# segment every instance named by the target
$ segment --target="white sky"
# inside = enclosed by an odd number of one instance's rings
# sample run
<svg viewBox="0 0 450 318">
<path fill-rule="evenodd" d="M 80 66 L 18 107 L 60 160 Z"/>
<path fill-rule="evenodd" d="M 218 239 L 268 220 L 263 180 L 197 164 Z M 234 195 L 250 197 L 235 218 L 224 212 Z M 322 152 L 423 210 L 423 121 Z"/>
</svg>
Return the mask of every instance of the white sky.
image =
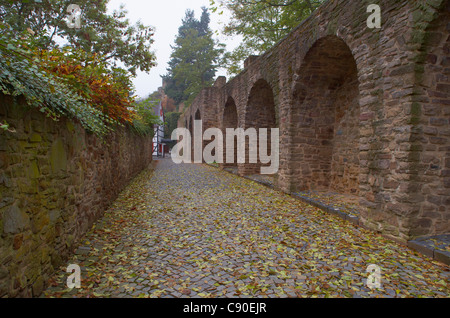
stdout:
<svg viewBox="0 0 450 318">
<path fill-rule="evenodd" d="M 153 26 L 155 30 L 154 41 L 152 48 L 156 55 L 158 65 L 150 70 L 149 74 L 139 72 L 134 82 L 136 90 L 136 94 L 141 97 L 145 97 L 162 86 L 162 80 L 160 76 L 167 73 L 166 68 L 172 51 L 170 45 L 173 45 L 179 27 L 187 9 L 194 10 L 196 18 L 200 18 L 202 6 L 209 7 L 209 0 L 110 0 L 108 8 L 111 12 L 119 7 L 123 3 L 128 12 L 127 16 L 132 24 L 139 20 L 145 25 Z M 216 30 L 221 31 L 224 23 L 227 19 L 225 15 L 214 14 L 210 11 L 210 28 L 214 31 Z M 239 44 L 237 39 L 233 39 L 220 35 L 217 39 L 221 42 L 226 44 L 229 51 Z M 215 76 L 226 75 L 226 70 L 220 70 Z"/>
</svg>

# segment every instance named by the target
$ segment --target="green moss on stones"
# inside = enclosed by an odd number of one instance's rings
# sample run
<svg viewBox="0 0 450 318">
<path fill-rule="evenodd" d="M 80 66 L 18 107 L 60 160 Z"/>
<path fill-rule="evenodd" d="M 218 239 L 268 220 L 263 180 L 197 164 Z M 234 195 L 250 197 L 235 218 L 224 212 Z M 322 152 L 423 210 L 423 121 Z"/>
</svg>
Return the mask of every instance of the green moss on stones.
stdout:
<svg viewBox="0 0 450 318">
<path fill-rule="evenodd" d="M 25 117 L 27 112 L 30 110 L 30 107 L 25 104 L 19 102 L 16 97 L 14 103 L 11 108 L 10 106 L 8 109 L 8 115 L 10 118 L 17 119 L 21 119 Z"/>
<path fill-rule="evenodd" d="M 18 146 L 19 144 L 20 149 L 24 150 L 34 147 L 35 145 L 30 144 L 28 141 L 18 141 Z"/>
<path fill-rule="evenodd" d="M 384 93 L 384 90 L 380 88 L 381 89 L 377 89 L 370 92 L 371 95 L 374 96 L 378 96 L 382 97 Z"/>
<path fill-rule="evenodd" d="M 417 125 L 420 124 L 421 110 L 421 104 L 417 102 L 413 102 L 411 105 L 411 116 L 409 122 L 409 124 L 413 125 Z"/>
<path fill-rule="evenodd" d="M 32 290 L 33 296 L 37 296 L 41 294 L 43 290 L 44 286 L 44 280 L 42 276 L 38 276 L 35 281 L 32 285 Z"/>
<path fill-rule="evenodd" d="M 27 214 L 23 211 L 15 204 L 7 208 L 3 213 L 3 218 L 2 216 L 3 224 L 3 229 L 4 233 L 11 234 L 16 234 L 29 227 L 30 223 L 30 220 Z"/>
<path fill-rule="evenodd" d="M 422 152 L 423 150 L 423 146 L 420 144 L 412 144 L 410 147 L 410 151 L 412 152 L 416 151 L 417 152 Z"/>
<path fill-rule="evenodd" d="M 72 122 L 68 121 L 66 122 L 66 126 L 69 132 L 73 133 L 75 129 L 74 124 Z"/>
<path fill-rule="evenodd" d="M 73 136 L 72 146 L 73 148 L 73 152 L 78 152 L 86 148 L 85 137 L 84 139 L 84 134 L 80 133 L 75 133 Z"/>
<path fill-rule="evenodd" d="M 29 142 L 34 143 L 38 143 L 42 141 L 42 138 L 40 134 L 34 133 L 29 137 Z"/>
<path fill-rule="evenodd" d="M 0 217 L 1 215 L 0 220 L 0 238 L 3 234 L 4 230 L 3 213 L 3 212 L 0 208 Z M 1 191 L 0 193 L 1 195 Z"/>
<path fill-rule="evenodd" d="M 413 117 L 410 119 L 410 123 L 408 124 L 415 125 L 421 124 L 420 123 L 420 118 L 418 117 Z"/>
<path fill-rule="evenodd" d="M 51 266 L 52 264 L 53 268 L 57 268 L 63 264 L 63 260 L 60 254 L 56 253 L 52 253 L 51 258 Z"/>
<path fill-rule="evenodd" d="M 365 23 L 368 16 L 367 9 L 368 5 L 372 4 L 374 2 L 372 1 L 358 1 L 358 3 L 354 8 L 352 15 L 352 21 L 351 30 L 355 30 L 354 33 L 355 31 L 360 29 L 361 25 L 361 24 Z"/>
<path fill-rule="evenodd" d="M 59 138 L 54 141 L 54 142 L 51 148 L 50 155 L 50 161 L 53 174 L 61 170 L 66 170 L 67 168 L 67 157 L 63 142 Z"/>
<path fill-rule="evenodd" d="M 45 229 L 50 223 L 50 219 L 48 213 L 44 212 L 46 213 L 41 213 L 38 215 L 34 216 L 33 220 L 31 224 L 31 228 L 34 234 L 35 232 L 35 234 L 39 233 Z"/>
<path fill-rule="evenodd" d="M 31 179 L 36 179 L 40 177 L 40 172 L 36 161 L 32 161 L 30 164 L 30 165 L 27 170 L 27 177 Z"/>
<path fill-rule="evenodd" d="M 409 152 L 408 161 L 411 162 L 419 162 L 421 158 L 421 151 L 411 151 Z M 410 169 L 411 168 L 414 166 L 410 165 Z"/>
<path fill-rule="evenodd" d="M 420 116 L 421 114 L 421 107 L 420 103 L 414 102 L 413 104 L 412 102 L 411 109 L 411 115 L 414 116 Z"/>
<path fill-rule="evenodd" d="M 334 19 L 328 22 L 327 29 L 326 34 L 329 35 L 335 35 L 337 32 L 338 24 L 337 20 Z"/>
<path fill-rule="evenodd" d="M 69 234 L 66 239 L 66 245 L 68 248 L 72 247 L 75 240 L 75 239 L 74 235 L 70 234 Z"/>
<path fill-rule="evenodd" d="M 34 281 L 35 280 L 42 275 L 41 261 L 39 253 L 31 253 L 33 254 L 28 254 L 25 259 L 27 263 L 27 270 L 25 274 L 26 278 L 30 281 Z M 32 244 L 35 245 L 37 244 Z"/>
</svg>

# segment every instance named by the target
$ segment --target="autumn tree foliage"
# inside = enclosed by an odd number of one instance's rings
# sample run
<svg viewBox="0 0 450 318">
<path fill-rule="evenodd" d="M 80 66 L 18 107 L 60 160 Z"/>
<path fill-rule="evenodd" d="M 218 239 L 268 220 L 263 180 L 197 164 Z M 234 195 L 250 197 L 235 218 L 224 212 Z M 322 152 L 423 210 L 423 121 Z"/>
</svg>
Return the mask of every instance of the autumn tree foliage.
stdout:
<svg viewBox="0 0 450 318">
<path fill-rule="evenodd" d="M 28 2 L 14 3 L 9 9 L 4 5 L 10 1 L 0 1 L 0 16 L 4 16 L 5 10 L 22 9 L 22 16 L 5 19 L 12 24 L 0 23 L 0 88 L 2 93 L 16 96 L 23 95 L 30 106 L 35 107 L 55 120 L 61 115 L 68 116 L 76 119 L 87 129 L 102 136 L 117 125 L 129 125 L 135 128 L 138 133 L 146 134 L 153 133 L 153 117 L 147 117 L 147 111 L 136 104 L 134 97 L 134 89 L 132 81 L 136 68 L 124 68 L 116 66 L 117 58 L 126 65 L 127 54 L 136 54 L 134 63 L 138 64 L 142 60 L 145 70 L 153 65 L 153 55 L 142 43 L 135 47 L 130 41 L 120 42 L 131 34 L 139 41 L 150 38 L 152 34 L 143 35 L 130 29 L 122 30 L 125 34 L 120 34 L 112 38 L 114 46 L 121 45 L 125 55 L 117 53 L 121 50 L 117 47 L 110 48 L 119 55 L 111 55 L 111 51 L 102 46 L 98 37 L 95 43 L 85 37 L 83 32 L 94 32 L 101 23 L 119 23 L 121 19 L 111 22 L 109 16 L 92 16 L 91 25 L 72 37 L 61 28 L 59 35 L 67 37 L 69 43 L 65 45 L 58 45 L 50 40 L 49 29 L 58 30 L 59 26 L 47 25 L 42 30 L 34 31 L 39 24 L 40 19 L 48 13 L 45 9 L 51 8 L 55 1 L 42 1 L 43 9 L 32 10 L 32 4 Z M 2 129 L 8 129 L 7 123 L 0 123 Z M 147 50 L 140 57 L 137 50 Z M 108 1 L 96 1 L 103 4 Z M 143 59 L 150 63 L 145 64 Z"/>
<path fill-rule="evenodd" d="M 249 55 L 258 55 L 266 51 L 283 38 L 295 27 L 305 19 L 325 1 L 323 0 L 210 0 L 211 10 L 220 14 L 224 10 L 228 10 L 231 14 L 231 19 L 223 28 L 223 34 L 232 37 L 240 36 L 243 40 L 235 49 L 230 52 L 226 52 L 223 62 L 230 75 L 237 75 L 242 69 L 242 63 Z"/>
<path fill-rule="evenodd" d="M 82 50 L 71 49 L 67 47 L 63 50 L 55 49 L 48 51 L 40 51 L 36 53 L 46 70 L 53 73 L 70 86 L 80 95 L 90 101 L 92 105 L 100 110 L 114 120 L 123 123 L 133 121 L 133 112 L 132 110 L 134 99 L 129 95 L 133 88 L 130 74 L 124 70 L 119 68 L 108 69 L 108 65 L 104 61 L 100 55 L 94 54 L 89 54 Z"/>
<path fill-rule="evenodd" d="M 154 32 L 152 26 L 146 26 L 139 22 L 132 25 L 127 18 L 127 12 L 123 5 L 112 13 L 108 13 L 107 7 L 109 0 L 42 0 L 38 1 L 30 0 L 26 1 L 6 0 L 0 0 L 0 20 L 19 33 L 23 33 L 28 29 L 34 31 L 35 45 L 41 49 L 50 50 L 57 47 L 61 47 L 61 42 L 73 48 L 82 50 L 88 53 L 95 54 L 105 62 L 114 66 L 121 65 L 134 76 L 138 70 L 148 73 L 155 64 L 155 55 L 151 50 Z M 67 23 L 68 14 L 67 10 L 70 4 L 75 4 L 81 8 L 81 28 L 70 28 Z"/>
<path fill-rule="evenodd" d="M 165 112 L 176 112 L 177 110 L 177 105 L 176 105 L 174 100 L 166 95 L 163 95 L 161 100 L 162 106 Z"/>
</svg>

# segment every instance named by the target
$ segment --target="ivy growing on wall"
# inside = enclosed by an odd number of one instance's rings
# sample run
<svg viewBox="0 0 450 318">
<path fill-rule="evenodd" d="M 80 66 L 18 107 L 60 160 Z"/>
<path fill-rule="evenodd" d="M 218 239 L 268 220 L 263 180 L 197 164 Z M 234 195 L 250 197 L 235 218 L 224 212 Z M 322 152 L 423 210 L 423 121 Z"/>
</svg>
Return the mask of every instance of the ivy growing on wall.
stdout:
<svg viewBox="0 0 450 318">
<path fill-rule="evenodd" d="M 75 92 L 66 84 L 61 81 L 52 73 L 45 71 L 37 57 L 34 57 L 30 48 L 32 45 L 32 35 L 22 34 L 17 36 L 8 26 L 0 25 L 0 89 L 3 94 L 17 96 L 23 95 L 29 105 L 36 108 L 50 117 L 56 120 L 62 115 L 78 119 L 81 124 L 87 129 L 99 135 L 103 135 L 110 129 L 107 124 L 112 122 L 99 110 L 91 106 L 88 101 Z"/>
<path fill-rule="evenodd" d="M 143 135 L 153 132 L 152 118 L 143 121 L 144 114 L 140 114 L 132 93 L 133 87 L 131 80 L 131 74 L 126 70 L 110 66 L 97 54 L 89 54 L 81 50 L 68 47 L 46 50 L 38 49 L 33 36 L 33 31 L 29 30 L 19 34 L 6 25 L 0 23 L 0 89 L 3 94 L 15 96 L 24 96 L 28 104 L 55 120 L 61 116 L 65 116 L 77 121 L 86 129 L 99 136 L 103 136 L 119 125 L 136 125 L 135 130 Z M 7 122 L 0 122 L 0 129 L 9 129 Z"/>
</svg>

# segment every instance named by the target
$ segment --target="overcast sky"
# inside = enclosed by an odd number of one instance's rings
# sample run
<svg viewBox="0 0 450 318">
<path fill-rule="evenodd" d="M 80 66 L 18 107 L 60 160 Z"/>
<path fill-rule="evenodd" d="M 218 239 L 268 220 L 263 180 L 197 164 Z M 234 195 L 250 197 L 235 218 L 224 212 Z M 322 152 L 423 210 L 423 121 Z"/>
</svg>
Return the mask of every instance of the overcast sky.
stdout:
<svg viewBox="0 0 450 318">
<path fill-rule="evenodd" d="M 145 0 L 110 0 L 108 10 L 112 11 L 119 8 L 120 4 L 124 4 L 125 8 L 128 12 L 127 16 L 132 24 L 139 20 L 145 25 L 153 26 L 155 30 L 153 50 L 156 54 L 158 65 L 150 70 L 149 74 L 139 72 L 137 77 L 134 81 L 136 89 L 136 94 L 141 97 L 145 97 L 162 86 L 162 80 L 160 76 L 166 74 L 167 63 L 170 59 L 171 49 L 170 45 L 173 45 L 179 27 L 187 9 L 191 9 L 195 11 L 196 18 L 200 18 L 202 6 L 209 7 L 209 0 L 161 0 L 155 1 Z M 210 13 L 211 20 L 210 25 L 211 30 L 221 30 L 227 18 L 226 15 L 221 15 Z M 237 45 L 237 40 L 220 35 L 217 39 L 223 43 L 227 44 L 227 48 L 231 50 Z M 222 70 L 215 75 L 226 75 L 226 71 Z"/>
</svg>

